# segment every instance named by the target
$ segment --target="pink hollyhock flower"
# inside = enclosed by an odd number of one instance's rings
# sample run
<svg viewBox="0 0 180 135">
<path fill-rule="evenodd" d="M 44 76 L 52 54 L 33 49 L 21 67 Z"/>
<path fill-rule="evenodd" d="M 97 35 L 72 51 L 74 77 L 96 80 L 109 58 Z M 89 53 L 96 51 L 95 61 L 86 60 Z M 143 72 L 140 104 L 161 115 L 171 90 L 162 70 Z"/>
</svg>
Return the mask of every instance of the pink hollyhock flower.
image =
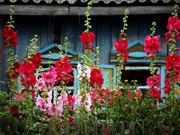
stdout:
<svg viewBox="0 0 180 135">
<path fill-rule="evenodd" d="M 90 91 L 91 95 L 91 101 L 97 100 L 101 100 L 102 98 L 102 97 L 96 90 L 92 90 Z"/>
<path fill-rule="evenodd" d="M 40 110 L 45 112 L 46 110 L 47 112 L 47 104 L 44 99 L 39 96 L 37 98 L 36 104 L 36 108 L 40 109 Z"/>
<path fill-rule="evenodd" d="M 52 117 L 52 115 L 56 115 L 56 105 L 55 104 L 51 104 L 49 111 L 49 113 Z"/>
<path fill-rule="evenodd" d="M 160 85 L 161 75 L 159 74 L 157 74 L 156 77 L 156 85 L 159 89 Z"/>
<path fill-rule="evenodd" d="M 61 100 L 57 101 L 57 115 L 61 117 L 62 116 L 63 108 L 63 102 L 64 101 Z"/>
<path fill-rule="evenodd" d="M 45 85 L 45 83 L 43 79 L 42 78 L 38 79 L 36 77 L 36 81 L 35 88 L 42 90 Z"/>
<path fill-rule="evenodd" d="M 16 96 L 17 99 L 24 99 L 26 98 L 18 94 Z"/>
<path fill-rule="evenodd" d="M 155 79 L 154 78 L 150 76 L 149 78 L 148 76 L 146 83 L 147 83 L 149 87 L 153 87 L 155 84 Z"/>
<path fill-rule="evenodd" d="M 87 111 L 91 111 L 90 107 L 91 105 L 91 98 L 90 93 L 86 93 L 86 100 L 84 102 L 85 108 Z"/>
<path fill-rule="evenodd" d="M 88 82 L 90 82 L 90 78 L 91 74 L 90 76 L 91 72 L 91 70 L 87 65 L 83 70 L 84 71 L 81 71 L 82 69 L 81 64 L 78 63 L 77 67 L 79 74 L 77 77 L 78 78 L 81 80 L 83 80 L 83 78 L 86 78 Z"/>
<path fill-rule="evenodd" d="M 43 72 L 42 75 L 42 79 L 43 79 L 45 83 L 52 83 L 50 82 L 54 81 L 54 75 L 50 73 L 46 72 Z"/>
<path fill-rule="evenodd" d="M 70 95 L 67 97 L 68 101 L 68 106 L 67 104 L 68 107 L 73 109 L 76 101 L 76 97 L 77 96 L 73 95 L 74 96 Z"/>
<path fill-rule="evenodd" d="M 6 106 L 4 106 L 4 109 L 7 111 L 10 109 Z"/>
<path fill-rule="evenodd" d="M 155 50 L 158 54 L 159 52 L 159 50 L 158 50 L 160 47 L 160 42 L 158 41 L 160 37 L 161 36 L 157 36 L 152 38 L 148 35 L 148 37 L 147 35 L 144 41 L 145 44 L 144 49 L 147 55 L 152 54 L 152 56 L 154 56 L 154 52 Z"/>
</svg>

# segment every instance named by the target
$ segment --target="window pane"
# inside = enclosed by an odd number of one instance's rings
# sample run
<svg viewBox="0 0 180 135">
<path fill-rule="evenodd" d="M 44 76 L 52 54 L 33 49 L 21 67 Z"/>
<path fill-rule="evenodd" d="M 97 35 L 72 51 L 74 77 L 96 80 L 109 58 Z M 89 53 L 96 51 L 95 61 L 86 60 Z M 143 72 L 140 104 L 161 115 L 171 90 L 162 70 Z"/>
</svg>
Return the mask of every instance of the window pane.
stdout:
<svg viewBox="0 0 180 135">
<path fill-rule="evenodd" d="M 133 80 L 137 80 L 139 85 L 144 86 L 148 85 L 146 83 L 147 78 L 150 76 L 150 70 L 141 69 L 139 70 L 122 70 L 122 76 L 121 74 L 122 80 L 128 80 L 128 82 L 131 82 Z"/>
</svg>

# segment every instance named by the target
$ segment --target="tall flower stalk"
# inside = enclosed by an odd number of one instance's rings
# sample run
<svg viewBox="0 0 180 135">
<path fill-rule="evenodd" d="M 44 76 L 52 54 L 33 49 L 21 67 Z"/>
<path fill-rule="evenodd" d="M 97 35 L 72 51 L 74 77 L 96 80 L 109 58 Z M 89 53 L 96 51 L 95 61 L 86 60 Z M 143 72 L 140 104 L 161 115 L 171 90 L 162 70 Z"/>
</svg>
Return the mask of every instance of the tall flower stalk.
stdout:
<svg viewBox="0 0 180 135">
<path fill-rule="evenodd" d="M 117 41 L 119 42 L 115 41 L 114 45 L 115 43 L 115 47 L 117 52 L 117 58 L 116 56 L 118 65 L 117 70 L 117 84 L 116 88 L 119 89 L 120 89 L 121 81 L 121 73 L 122 75 L 121 69 L 123 68 L 123 64 L 122 60 L 124 59 L 125 64 L 127 61 L 127 60 L 129 53 L 127 53 L 127 49 L 128 43 L 127 41 L 125 32 L 127 29 L 128 23 L 127 25 L 127 20 L 129 12 L 129 11 L 127 8 L 125 11 L 125 17 L 123 19 L 123 24 L 124 22 L 123 29 L 121 31 L 121 40 Z"/>
<path fill-rule="evenodd" d="M 164 83 L 165 81 L 164 93 L 169 95 L 169 100 L 172 102 L 174 102 L 176 97 L 175 86 L 179 79 L 179 77 L 180 69 L 179 71 L 180 65 L 180 56 L 176 54 L 176 51 L 179 51 L 179 48 L 176 48 L 176 41 L 180 39 L 179 36 L 179 31 L 178 31 L 180 28 L 180 20 L 178 19 L 178 15 L 177 11 L 178 5 L 175 5 L 174 8 L 174 13 L 172 13 L 172 17 L 169 17 L 168 22 L 167 29 L 170 31 L 166 33 L 165 34 L 167 41 L 167 43 L 169 46 L 170 47 L 168 56 L 166 58 L 166 70 L 167 72 L 166 77 Z"/>
<path fill-rule="evenodd" d="M 156 28 L 155 29 L 156 23 L 157 22 L 153 22 L 152 24 L 152 28 L 150 29 L 152 32 L 150 36 L 149 35 L 147 36 L 146 37 L 144 41 L 145 44 L 144 49 L 147 55 L 151 55 L 146 57 L 145 56 L 145 60 L 150 60 L 152 61 L 150 65 L 151 68 L 150 71 L 151 76 L 147 78 L 147 83 L 150 88 L 150 91 L 149 89 L 148 94 L 152 96 L 154 99 L 155 97 L 157 101 L 160 102 L 160 99 L 161 95 L 159 90 L 158 89 L 160 86 L 160 78 L 161 78 L 160 74 L 156 74 L 157 69 L 155 68 L 154 68 L 156 61 L 156 54 L 154 52 L 160 53 L 159 48 L 160 48 L 160 44 L 159 40 L 160 36 L 155 36 Z"/>
</svg>

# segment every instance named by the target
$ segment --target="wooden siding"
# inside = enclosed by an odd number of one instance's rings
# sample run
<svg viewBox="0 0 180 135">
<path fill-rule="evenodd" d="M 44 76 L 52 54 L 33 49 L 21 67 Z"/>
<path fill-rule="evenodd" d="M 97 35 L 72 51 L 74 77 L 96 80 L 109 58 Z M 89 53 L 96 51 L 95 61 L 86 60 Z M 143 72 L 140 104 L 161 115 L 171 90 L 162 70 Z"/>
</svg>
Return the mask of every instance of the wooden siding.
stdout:
<svg viewBox="0 0 180 135">
<path fill-rule="evenodd" d="M 22 62 L 23 58 L 27 55 L 26 48 L 28 44 L 29 46 L 30 41 L 36 33 L 38 36 L 38 46 L 42 49 L 54 43 L 54 29 L 58 29 L 59 29 L 61 43 L 63 43 L 64 38 L 66 35 L 69 39 L 69 45 L 68 49 L 69 49 L 77 53 L 82 54 L 83 52 L 83 46 L 79 37 L 84 29 L 85 31 L 84 23 L 85 17 L 79 16 L 55 16 L 57 17 L 49 16 L 15 16 L 14 18 L 16 23 L 15 25 L 18 32 L 18 36 L 17 36 L 19 43 L 14 49 L 16 53 L 19 57 L 19 61 Z M 103 17 L 101 16 L 97 17 L 93 16 L 91 22 L 92 26 L 92 30 L 96 36 L 95 40 L 93 43 L 94 46 L 100 46 L 100 64 L 110 64 L 110 55 L 112 50 L 115 50 L 114 45 L 114 40 L 118 41 L 120 38 L 120 31 L 122 28 L 122 20 L 123 16 L 119 16 Z M 168 18 L 170 14 L 168 15 L 155 15 L 157 16 L 149 15 L 144 15 L 136 16 L 130 15 L 128 19 L 128 24 L 129 24 L 127 33 L 127 37 L 129 44 L 137 40 L 144 41 L 146 35 L 151 33 L 150 29 L 152 21 L 157 21 L 157 31 L 156 35 L 160 35 L 161 51 L 166 51 L 167 49 L 166 41 L 164 35 L 167 31 L 166 27 Z M 0 46 L 3 50 L 2 60 L 2 64 L 0 66 L 0 80 L 5 80 L 4 75 L 8 66 L 6 60 L 8 57 L 6 53 L 7 48 L 3 46 L 3 37 L 2 33 L 3 25 L 1 22 L 0 27 Z M 7 20 L 7 16 L 1 16 L 4 20 L 4 24 Z M 61 25 L 57 28 L 57 27 L 54 28 L 54 23 Z M 3 85 L 3 89 L 1 86 L 1 90 L 5 90 L 5 85 Z M 180 43 L 178 42 L 177 46 L 180 47 Z M 91 57 L 94 58 L 94 55 Z"/>
</svg>

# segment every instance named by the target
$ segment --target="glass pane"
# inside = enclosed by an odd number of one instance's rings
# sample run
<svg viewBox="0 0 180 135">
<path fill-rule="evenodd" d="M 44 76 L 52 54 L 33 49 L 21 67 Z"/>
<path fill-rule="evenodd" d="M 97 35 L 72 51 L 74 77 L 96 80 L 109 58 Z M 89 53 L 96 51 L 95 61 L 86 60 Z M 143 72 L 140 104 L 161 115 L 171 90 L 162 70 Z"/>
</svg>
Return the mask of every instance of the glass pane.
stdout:
<svg viewBox="0 0 180 135">
<path fill-rule="evenodd" d="M 126 69 L 128 70 L 122 70 L 122 76 L 121 74 L 122 80 L 128 80 L 128 82 L 131 82 L 133 80 L 137 80 L 139 85 L 144 86 L 148 85 L 146 83 L 147 78 L 150 76 L 150 70 L 141 69 L 137 70 L 133 70 L 129 69 L 130 70 Z"/>
</svg>

